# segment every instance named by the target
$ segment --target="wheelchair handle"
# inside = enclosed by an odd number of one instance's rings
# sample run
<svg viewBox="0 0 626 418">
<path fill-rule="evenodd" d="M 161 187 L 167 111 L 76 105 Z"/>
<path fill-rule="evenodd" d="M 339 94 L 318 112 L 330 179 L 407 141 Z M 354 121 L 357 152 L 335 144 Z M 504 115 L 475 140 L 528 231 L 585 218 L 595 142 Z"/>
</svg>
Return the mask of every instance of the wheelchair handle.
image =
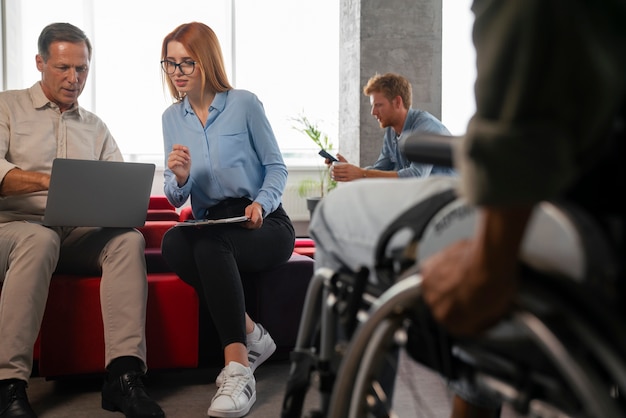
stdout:
<svg viewBox="0 0 626 418">
<path fill-rule="evenodd" d="M 424 164 L 429 164 L 448 167 L 453 167 L 453 143 L 458 141 L 458 137 L 432 134 L 416 133 L 418 134 L 412 134 L 404 138 L 400 143 L 400 149 L 407 157 L 411 161 Z"/>
</svg>

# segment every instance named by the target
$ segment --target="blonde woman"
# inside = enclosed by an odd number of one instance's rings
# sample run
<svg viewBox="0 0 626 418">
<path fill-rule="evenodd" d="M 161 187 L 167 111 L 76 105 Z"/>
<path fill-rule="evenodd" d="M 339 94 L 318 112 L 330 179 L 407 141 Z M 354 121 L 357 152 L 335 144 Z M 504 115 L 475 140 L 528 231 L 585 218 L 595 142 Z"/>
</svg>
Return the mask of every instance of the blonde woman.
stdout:
<svg viewBox="0 0 626 418">
<path fill-rule="evenodd" d="M 251 92 L 234 89 L 227 79 L 219 42 L 212 29 L 202 23 L 192 22 L 178 27 L 165 37 L 162 46 L 162 66 L 165 82 L 175 102 L 164 113 L 162 118 L 165 152 L 164 193 L 174 206 L 179 207 L 190 197 L 195 219 L 245 216 L 248 220 L 241 223 L 200 227 L 175 227 L 166 233 L 162 246 L 163 255 L 173 270 L 186 282 L 193 286 L 208 308 L 218 332 L 224 352 L 225 366 L 216 381 L 219 387 L 207 415 L 219 417 L 238 417 L 246 415 L 256 400 L 254 370 L 274 352 L 275 344 L 267 331 L 246 314 L 240 272 L 259 271 L 269 269 L 288 260 L 293 251 L 295 235 L 290 219 L 280 204 L 287 177 L 287 170 L 272 129 L 259 99 Z"/>
</svg>

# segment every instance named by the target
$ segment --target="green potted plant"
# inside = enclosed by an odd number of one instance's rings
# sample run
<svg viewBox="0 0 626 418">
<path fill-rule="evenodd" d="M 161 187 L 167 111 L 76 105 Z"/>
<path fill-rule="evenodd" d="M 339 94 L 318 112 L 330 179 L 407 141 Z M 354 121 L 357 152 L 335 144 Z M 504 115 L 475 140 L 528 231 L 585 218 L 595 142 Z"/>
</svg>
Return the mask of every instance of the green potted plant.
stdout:
<svg viewBox="0 0 626 418">
<path fill-rule="evenodd" d="M 307 207 L 311 215 L 318 202 L 333 189 L 338 185 L 331 177 L 329 167 L 325 166 L 319 170 L 319 179 L 305 179 L 299 185 L 298 192 L 300 196 L 307 199 Z M 306 116 L 302 115 L 293 119 L 294 124 L 293 128 L 303 133 L 310 139 L 320 148 L 332 153 L 333 145 L 327 134 L 321 132 L 316 123 L 311 122 Z"/>
</svg>

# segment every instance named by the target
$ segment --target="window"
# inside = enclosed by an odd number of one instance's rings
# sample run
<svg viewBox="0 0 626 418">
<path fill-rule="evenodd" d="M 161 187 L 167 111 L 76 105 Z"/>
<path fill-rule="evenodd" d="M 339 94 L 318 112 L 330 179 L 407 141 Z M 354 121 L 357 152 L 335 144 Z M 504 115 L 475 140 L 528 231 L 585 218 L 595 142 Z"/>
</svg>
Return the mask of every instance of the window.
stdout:
<svg viewBox="0 0 626 418">
<path fill-rule="evenodd" d="M 470 8 L 472 0 L 459 0 L 455 1 L 443 1 L 442 36 L 442 122 L 453 135 L 464 135 L 469 119 L 475 111 L 475 103 L 473 87 L 476 76 L 475 55 L 475 49 L 472 42 L 471 31 L 474 18 Z"/>
<path fill-rule="evenodd" d="M 235 79 L 238 87 L 254 91 L 263 103 L 283 151 L 288 156 L 290 152 L 313 148 L 312 142 L 293 129 L 291 119 L 303 113 L 311 120 L 317 122 L 321 130 L 327 134 L 337 143 L 338 130 L 339 82 L 339 0 L 274 0 L 270 1 L 248 0 L 236 0 L 235 19 L 236 29 L 235 34 L 236 64 Z M 315 153 L 314 158 L 317 163 L 319 159 Z"/>
<path fill-rule="evenodd" d="M 4 44 L 5 72 L 4 77 L 6 89 L 20 89 L 29 87 L 41 78 L 35 64 L 35 57 L 37 53 L 37 40 L 42 27 L 56 20 L 71 22 L 83 28 L 92 39 L 93 35 L 84 26 L 84 17 L 89 11 L 90 2 L 77 0 L 64 0 L 52 2 L 25 0 L 5 0 L 5 15 L 3 21 L 6 39 Z M 80 101 L 83 106 L 91 110 L 93 87 L 93 76 L 90 76 Z M 38 13 L 27 13 L 28 10 L 37 10 Z"/>
<path fill-rule="evenodd" d="M 339 60 L 339 0 L 186 0 L 183 8 L 164 0 L 138 1 L 116 0 L 5 0 L 5 50 L 1 57 L 5 64 L 4 80 L 6 89 L 26 88 L 41 78 L 34 61 L 38 34 L 44 26 L 54 21 L 68 21 L 84 29 L 95 47 L 89 81 L 79 101 L 82 106 L 97 113 L 108 125 L 128 160 L 147 159 L 162 165 L 161 113 L 171 103 L 168 93 L 163 89 L 159 64 L 161 41 L 166 34 L 181 23 L 197 20 L 212 26 L 220 39 L 231 81 L 236 88 L 248 89 L 256 94 L 263 103 L 280 145 L 287 158 L 312 147 L 311 142 L 293 128 L 290 119 L 304 113 L 338 144 Z M 474 49 L 471 43 L 471 0 L 460 0 L 456 2 L 443 2 L 443 43 L 442 120 L 453 134 L 462 135 L 474 110 L 473 82 L 475 78 Z"/>
<path fill-rule="evenodd" d="M 161 114 L 171 102 L 168 92 L 163 88 L 159 63 L 161 43 L 164 36 L 181 23 L 200 20 L 213 28 L 220 40 L 231 81 L 235 87 L 250 90 L 262 101 L 282 150 L 288 155 L 313 146 L 302 134 L 292 129 L 290 119 L 303 112 L 311 119 L 319 121 L 324 131 L 336 139 L 338 103 L 339 5 L 338 0 L 274 0 L 261 2 L 257 0 L 186 0 L 183 7 L 169 1 L 153 0 L 146 2 L 118 0 L 5 0 L 6 8 L 6 68 L 6 89 L 28 88 L 40 78 L 34 59 L 37 52 L 37 37 L 44 26 L 55 21 L 67 21 L 84 29 L 93 45 L 92 69 L 85 89 L 79 100 L 82 106 L 96 113 L 106 122 L 128 160 L 149 160 L 163 165 Z"/>
</svg>

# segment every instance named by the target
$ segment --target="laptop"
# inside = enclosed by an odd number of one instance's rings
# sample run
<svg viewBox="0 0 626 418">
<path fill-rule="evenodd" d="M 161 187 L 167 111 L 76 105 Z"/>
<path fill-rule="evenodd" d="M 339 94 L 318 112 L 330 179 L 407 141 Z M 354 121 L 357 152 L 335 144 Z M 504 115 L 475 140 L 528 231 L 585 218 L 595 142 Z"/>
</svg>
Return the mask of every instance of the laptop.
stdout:
<svg viewBox="0 0 626 418">
<path fill-rule="evenodd" d="M 155 164 L 56 158 L 53 163 L 43 224 L 49 226 L 129 227 L 139 227 L 145 224 L 155 169 Z"/>
</svg>

